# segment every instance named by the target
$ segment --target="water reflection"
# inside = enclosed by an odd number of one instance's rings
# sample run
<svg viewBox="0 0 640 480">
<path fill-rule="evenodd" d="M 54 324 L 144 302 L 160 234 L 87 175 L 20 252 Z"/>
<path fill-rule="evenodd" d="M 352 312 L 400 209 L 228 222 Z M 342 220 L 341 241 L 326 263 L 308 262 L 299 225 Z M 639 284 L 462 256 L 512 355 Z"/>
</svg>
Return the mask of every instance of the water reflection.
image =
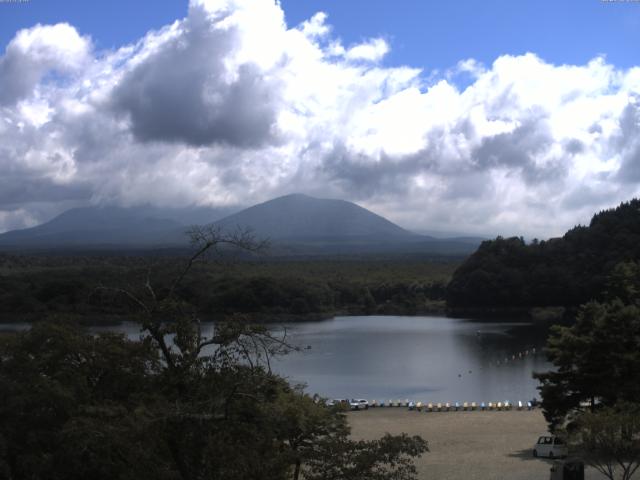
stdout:
<svg viewBox="0 0 640 480">
<path fill-rule="evenodd" d="M 300 351 L 273 360 L 272 365 L 275 371 L 296 383 L 306 383 L 310 392 L 333 398 L 355 397 L 383 400 L 408 398 L 421 401 L 444 402 L 526 400 L 538 396 L 537 383 L 531 376 L 532 372 L 548 370 L 550 365 L 541 353 L 545 338 L 523 323 L 483 323 L 439 317 L 364 316 L 360 317 L 337 317 L 331 320 L 274 326 L 275 330 L 286 328 L 290 342 L 300 347 Z M 139 323 L 124 322 L 116 326 L 93 326 L 88 329 L 95 333 L 114 331 L 124 333 L 129 339 L 139 339 L 141 334 Z M 2 325 L 2 329 L 19 330 L 30 328 L 30 323 Z M 203 324 L 203 334 L 210 335 L 212 324 Z"/>
<path fill-rule="evenodd" d="M 441 317 L 370 317 L 339 317 L 325 322 L 312 322 L 287 326 L 293 342 L 302 347 L 310 345 L 312 349 L 291 354 L 274 362 L 274 368 L 294 382 L 306 382 L 309 391 L 330 397 L 362 397 L 372 399 L 410 398 L 416 400 L 442 402 L 525 400 L 537 396 L 536 383 L 531 377 L 533 371 L 548 370 L 550 366 L 541 353 L 542 337 L 532 336 L 524 324 L 480 323 Z"/>
</svg>

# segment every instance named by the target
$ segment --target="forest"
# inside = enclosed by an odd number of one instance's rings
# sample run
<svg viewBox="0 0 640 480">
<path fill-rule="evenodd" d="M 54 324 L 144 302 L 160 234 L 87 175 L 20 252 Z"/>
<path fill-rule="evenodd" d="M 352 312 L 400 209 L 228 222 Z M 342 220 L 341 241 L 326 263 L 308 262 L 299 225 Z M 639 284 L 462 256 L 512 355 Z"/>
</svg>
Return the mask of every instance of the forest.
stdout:
<svg viewBox="0 0 640 480">
<path fill-rule="evenodd" d="M 193 267 L 189 277 L 181 285 L 179 294 L 196 307 L 203 318 L 216 319 L 232 313 L 242 313 L 251 316 L 253 321 L 294 321 L 304 319 L 330 317 L 337 314 L 406 314 L 439 313 L 444 312 L 446 284 L 459 263 L 456 259 L 412 257 L 375 257 L 320 259 L 272 259 L 261 255 L 248 258 L 202 261 Z M 35 320 L 62 314 L 75 316 L 83 322 L 117 321 L 130 314 L 133 306 L 127 300 L 110 294 L 110 288 L 138 284 L 148 280 L 159 289 L 166 288 L 186 259 L 179 256 L 150 257 L 117 255 L 106 256 L 1 255 L 0 260 L 0 319 L 4 321 Z"/>
<path fill-rule="evenodd" d="M 564 236 L 541 241 L 535 240 L 527 243 L 522 237 L 502 238 L 483 242 L 477 251 L 461 264 L 453 275 L 446 292 L 447 306 L 451 313 L 458 314 L 503 309 L 509 311 L 527 310 L 533 307 L 565 307 L 570 311 L 591 300 L 601 300 L 614 286 L 610 284 L 610 279 L 622 275 L 633 275 L 628 264 L 640 260 L 640 200 L 634 199 L 610 210 L 602 211 L 594 215 L 588 226 L 577 226 L 566 232 Z"/>
</svg>

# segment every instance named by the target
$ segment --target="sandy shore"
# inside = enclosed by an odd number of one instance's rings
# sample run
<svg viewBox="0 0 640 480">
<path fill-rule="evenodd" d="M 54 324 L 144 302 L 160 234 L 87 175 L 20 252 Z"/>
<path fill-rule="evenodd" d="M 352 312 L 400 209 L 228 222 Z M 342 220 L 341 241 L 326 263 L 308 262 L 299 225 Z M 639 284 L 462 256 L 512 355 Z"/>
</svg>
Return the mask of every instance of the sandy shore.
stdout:
<svg viewBox="0 0 640 480">
<path fill-rule="evenodd" d="M 430 413 L 411 411 L 400 408 L 378 408 L 348 413 L 353 438 L 370 439 L 378 438 L 386 433 L 397 434 L 405 432 L 411 435 L 421 435 L 429 444 L 430 451 L 416 461 L 420 479 L 449 480 L 540 480 L 549 478 L 552 460 L 532 458 L 532 448 L 539 435 L 547 433 L 547 427 L 540 410 L 529 411 L 473 412 L 448 412 Z M 604 478 L 595 470 L 587 470 L 587 480 L 596 480 Z"/>
</svg>

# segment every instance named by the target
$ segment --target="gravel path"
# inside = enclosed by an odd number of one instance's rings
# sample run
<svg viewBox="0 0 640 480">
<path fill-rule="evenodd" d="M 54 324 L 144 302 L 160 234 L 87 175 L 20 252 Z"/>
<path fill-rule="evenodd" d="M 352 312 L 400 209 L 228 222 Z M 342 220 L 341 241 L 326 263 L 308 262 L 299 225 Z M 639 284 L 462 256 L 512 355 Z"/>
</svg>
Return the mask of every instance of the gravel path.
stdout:
<svg viewBox="0 0 640 480">
<path fill-rule="evenodd" d="M 352 437 L 360 439 L 371 439 L 378 438 L 387 432 L 394 434 L 405 432 L 411 435 L 421 435 L 429 444 L 430 451 L 417 461 L 420 479 L 443 480 L 549 480 L 551 460 L 532 458 L 532 447 L 539 436 L 548 432 L 541 410 L 526 411 L 472 412 L 447 412 L 429 413 L 412 411 L 399 407 L 395 408 L 379 408 L 347 413 L 352 430 Z M 596 471 L 589 469 L 586 475 L 586 480 L 601 480 L 606 478 Z"/>
</svg>

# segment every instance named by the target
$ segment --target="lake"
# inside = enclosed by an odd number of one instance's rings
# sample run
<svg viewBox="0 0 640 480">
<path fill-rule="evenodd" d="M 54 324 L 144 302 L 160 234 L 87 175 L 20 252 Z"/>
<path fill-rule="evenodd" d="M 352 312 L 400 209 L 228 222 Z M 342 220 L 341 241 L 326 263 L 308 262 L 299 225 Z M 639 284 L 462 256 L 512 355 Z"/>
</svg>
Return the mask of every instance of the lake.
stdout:
<svg viewBox="0 0 640 480">
<path fill-rule="evenodd" d="M 292 342 L 304 349 L 273 361 L 273 369 L 295 382 L 306 382 L 309 392 L 335 398 L 400 399 L 440 402 L 527 400 L 539 396 L 536 387 L 538 383 L 531 377 L 532 371 L 544 371 L 551 368 L 542 352 L 545 335 L 536 334 L 524 323 L 482 323 L 442 317 L 363 316 L 359 317 L 337 317 L 330 320 L 290 325 L 286 326 Z"/>
<path fill-rule="evenodd" d="M 440 402 L 524 401 L 539 396 L 536 388 L 537 382 L 531 378 L 532 371 L 544 371 L 552 368 L 543 355 L 544 336 L 524 323 L 488 323 L 434 316 L 411 317 L 405 316 L 353 316 L 335 318 L 328 320 L 272 326 L 276 329 L 286 328 L 289 341 L 302 349 L 271 361 L 273 370 L 296 383 L 306 383 L 308 392 L 332 398 L 362 398 L 382 400 L 411 399 L 415 401 Z M 119 331 L 131 338 L 139 338 L 139 325 L 129 321 L 117 326 L 91 327 L 91 332 Z M 28 328 L 28 324 L 13 324 L 0 327 L 14 329 Z"/>
</svg>

